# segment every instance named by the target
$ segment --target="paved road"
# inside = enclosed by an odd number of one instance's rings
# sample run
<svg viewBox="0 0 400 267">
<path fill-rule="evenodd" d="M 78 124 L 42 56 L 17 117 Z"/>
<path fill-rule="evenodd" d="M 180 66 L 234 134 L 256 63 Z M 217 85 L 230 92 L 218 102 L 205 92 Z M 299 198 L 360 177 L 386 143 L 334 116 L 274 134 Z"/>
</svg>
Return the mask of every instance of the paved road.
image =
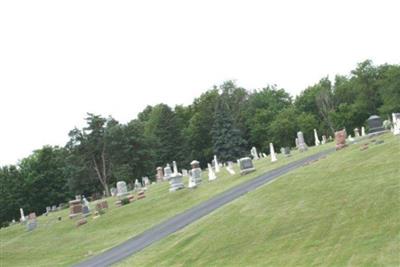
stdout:
<svg viewBox="0 0 400 267">
<path fill-rule="evenodd" d="M 76 267 L 109 266 L 130 256 L 150 245 L 175 232 L 183 228 L 187 225 L 212 212 L 222 206 L 276 178 L 304 165 L 305 163 L 310 162 L 325 156 L 325 155 L 334 151 L 334 149 L 330 149 L 294 162 L 274 170 L 268 172 L 258 177 L 239 185 L 220 194 L 196 206 L 159 224 L 113 248 L 76 265 Z"/>
</svg>

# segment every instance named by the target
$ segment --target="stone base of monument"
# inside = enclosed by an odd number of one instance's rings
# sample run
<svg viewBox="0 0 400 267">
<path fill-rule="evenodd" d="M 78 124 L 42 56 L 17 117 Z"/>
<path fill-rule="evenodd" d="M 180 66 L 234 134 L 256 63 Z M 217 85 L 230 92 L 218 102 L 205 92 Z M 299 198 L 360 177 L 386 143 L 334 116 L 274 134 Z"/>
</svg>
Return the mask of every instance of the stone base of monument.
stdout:
<svg viewBox="0 0 400 267">
<path fill-rule="evenodd" d="M 117 200 L 116 202 L 115 200 L 115 204 L 117 207 L 121 207 L 122 205 L 122 204 L 121 200 Z"/>
<path fill-rule="evenodd" d="M 169 177 L 168 178 L 170 185 L 169 191 L 171 192 L 179 190 L 184 188 L 184 183 L 183 185 L 182 178 L 183 176 L 179 173 L 177 174 L 173 174 Z"/>
<path fill-rule="evenodd" d="M 140 199 L 142 199 L 146 197 L 145 194 L 145 193 L 146 192 L 143 191 L 139 192 L 137 197 L 138 201 Z"/>
<path fill-rule="evenodd" d="M 254 169 L 256 168 L 250 168 L 246 169 L 240 170 L 240 174 L 243 175 L 250 173 L 256 170 Z"/>
<path fill-rule="evenodd" d="M 131 202 L 135 201 L 135 199 L 134 195 L 129 195 L 126 197 L 130 200 L 128 201 Z"/>
<path fill-rule="evenodd" d="M 298 148 L 298 149 L 300 152 L 304 152 L 308 150 L 308 147 L 304 144 L 300 144 Z"/>
</svg>

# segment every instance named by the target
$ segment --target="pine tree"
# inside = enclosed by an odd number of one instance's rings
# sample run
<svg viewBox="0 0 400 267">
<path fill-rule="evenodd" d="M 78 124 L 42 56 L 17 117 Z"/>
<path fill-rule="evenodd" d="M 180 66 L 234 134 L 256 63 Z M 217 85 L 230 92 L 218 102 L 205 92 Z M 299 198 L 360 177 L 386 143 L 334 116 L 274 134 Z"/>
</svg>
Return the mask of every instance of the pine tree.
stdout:
<svg viewBox="0 0 400 267">
<path fill-rule="evenodd" d="M 233 161 L 241 157 L 245 156 L 245 152 L 246 142 L 242 137 L 240 130 L 234 125 L 234 120 L 232 114 L 229 109 L 224 95 L 222 95 L 217 102 L 215 113 L 215 119 L 212 131 L 213 146 L 214 152 L 220 160 L 224 162 L 229 161 Z"/>
</svg>

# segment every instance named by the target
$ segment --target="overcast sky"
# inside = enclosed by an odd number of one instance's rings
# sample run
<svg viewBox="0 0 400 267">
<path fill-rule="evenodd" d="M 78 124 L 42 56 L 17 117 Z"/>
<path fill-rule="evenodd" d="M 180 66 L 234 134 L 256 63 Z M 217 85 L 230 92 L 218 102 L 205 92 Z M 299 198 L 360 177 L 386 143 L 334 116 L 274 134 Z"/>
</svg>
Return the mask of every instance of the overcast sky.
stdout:
<svg viewBox="0 0 400 267">
<path fill-rule="evenodd" d="M 112 116 L 121 122 L 132 120 L 147 104 L 153 105 L 162 102 L 173 106 L 177 104 L 190 104 L 193 99 L 209 88 L 228 79 L 235 79 L 239 85 L 249 89 L 260 88 L 270 84 L 276 84 L 294 95 L 326 75 L 347 74 L 359 62 L 369 58 L 377 64 L 400 62 L 399 14 L 400 6 L 399 1 L 328 1 L 274 1 L 112 1 L 55 1 L 31 1 L 5 0 L 0 2 L 0 165 L 13 164 L 45 144 L 64 145 L 68 138 L 67 133 L 75 126 L 82 127 L 86 112 Z"/>
</svg>

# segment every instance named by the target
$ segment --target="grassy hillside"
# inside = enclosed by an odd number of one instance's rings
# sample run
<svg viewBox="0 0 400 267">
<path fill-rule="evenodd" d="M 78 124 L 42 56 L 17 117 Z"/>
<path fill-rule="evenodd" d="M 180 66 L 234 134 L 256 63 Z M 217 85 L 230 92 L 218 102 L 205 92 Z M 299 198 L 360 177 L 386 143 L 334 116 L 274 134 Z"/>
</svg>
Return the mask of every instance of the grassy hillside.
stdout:
<svg viewBox="0 0 400 267">
<path fill-rule="evenodd" d="M 388 134 L 375 139 L 385 140 L 383 144 L 369 144 L 368 150 L 360 151 L 361 144 L 372 140 L 367 140 L 330 155 L 326 158 L 310 164 L 284 176 L 270 184 L 262 187 L 227 205 L 193 224 L 153 245 L 118 265 L 123 266 L 184 266 L 321 266 L 400 266 L 400 138 Z"/>
<path fill-rule="evenodd" d="M 110 210 L 96 221 L 89 217 L 88 224 L 77 228 L 74 221 L 68 218 L 68 210 L 52 213 L 48 217 L 40 216 L 38 220 L 39 226 L 34 232 L 27 232 L 25 226 L 16 225 L 0 230 L 0 261 L 3 266 L 68 266 L 112 247 L 140 233 L 154 225 L 163 221 L 230 188 L 265 172 L 332 146 L 332 144 L 316 147 L 305 153 L 294 153 L 293 157 L 288 158 L 278 155 L 279 162 L 271 163 L 268 158 L 254 162 L 258 171 L 244 176 L 237 175 L 231 176 L 224 170 L 218 175 L 218 179 L 210 184 L 207 180 L 207 173 L 203 173 L 204 183 L 198 188 L 194 190 L 185 189 L 174 193 L 168 193 L 168 182 L 152 185 L 146 193 L 147 198 L 119 208 L 114 207 L 115 198 L 109 198 Z M 57 216 L 62 216 L 62 221 L 57 221 Z"/>
</svg>

